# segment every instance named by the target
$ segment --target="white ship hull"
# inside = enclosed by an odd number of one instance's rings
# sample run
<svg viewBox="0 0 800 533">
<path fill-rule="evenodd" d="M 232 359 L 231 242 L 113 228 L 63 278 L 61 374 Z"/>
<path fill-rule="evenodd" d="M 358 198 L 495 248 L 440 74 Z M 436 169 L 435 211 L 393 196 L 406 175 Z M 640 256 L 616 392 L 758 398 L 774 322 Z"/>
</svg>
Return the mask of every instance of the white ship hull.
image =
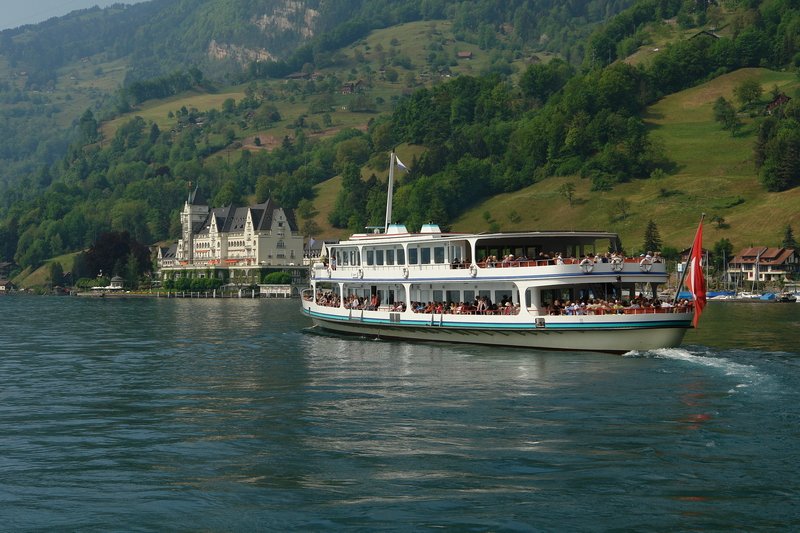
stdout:
<svg viewBox="0 0 800 533">
<path fill-rule="evenodd" d="M 553 350 L 594 351 L 621 353 L 679 346 L 687 329 L 691 327 L 692 313 L 659 313 L 635 315 L 575 316 L 555 316 L 539 317 L 538 324 L 512 316 L 473 316 L 384 312 L 378 311 L 349 311 L 318 306 L 311 302 L 304 302 L 304 313 L 312 319 L 315 325 L 336 333 L 405 340 L 478 344 L 500 347 L 517 347 Z"/>
</svg>

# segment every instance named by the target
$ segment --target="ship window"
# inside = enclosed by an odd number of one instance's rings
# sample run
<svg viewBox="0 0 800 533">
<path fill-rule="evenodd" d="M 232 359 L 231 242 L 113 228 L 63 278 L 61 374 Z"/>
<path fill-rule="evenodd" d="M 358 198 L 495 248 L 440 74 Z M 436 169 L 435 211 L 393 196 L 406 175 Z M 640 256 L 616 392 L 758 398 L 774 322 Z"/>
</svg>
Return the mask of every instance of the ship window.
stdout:
<svg viewBox="0 0 800 533">
<path fill-rule="evenodd" d="M 366 253 L 366 264 L 369 265 L 374 265 L 374 251 L 372 250 L 367 250 Z"/>
<path fill-rule="evenodd" d="M 402 265 L 405 264 L 405 254 L 403 249 L 401 248 L 400 248 L 396 250 L 396 261 L 398 265 Z"/>
<path fill-rule="evenodd" d="M 463 301 L 470 304 L 475 301 L 475 291 L 473 290 L 465 290 L 464 293 Z"/>
<path fill-rule="evenodd" d="M 386 264 L 389 265 L 394 265 L 395 261 L 395 250 L 393 249 L 388 249 L 390 250 L 386 250 Z"/>
<path fill-rule="evenodd" d="M 445 263 L 445 248 L 441 246 L 434 248 L 434 263 L 439 264 Z"/>
<path fill-rule="evenodd" d="M 418 249 L 416 248 L 409 248 L 408 251 L 408 264 L 413 265 L 418 264 Z"/>
<path fill-rule="evenodd" d="M 513 300 L 512 294 L 512 290 L 496 290 L 495 293 L 495 303 L 500 303 L 504 297 L 508 299 L 509 300 Z"/>
<path fill-rule="evenodd" d="M 345 251 L 341 253 L 341 254 L 337 252 L 337 257 L 341 256 L 341 259 L 337 262 L 340 264 L 344 266 L 350 265 L 349 264 L 349 254 Z"/>
<path fill-rule="evenodd" d="M 420 249 L 421 253 L 421 257 L 420 264 L 429 264 L 431 259 L 431 252 L 430 248 L 424 247 Z"/>
<path fill-rule="evenodd" d="M 436 302 L 442 302 L 443 300 L 443 291 L 441 290 L 434 290 L 432 291 L 433 297 L 433 301 Z"/>
<path fill-rule="evenodd" d="M 450 290 L 446 291 L 446 303 L 448 303 L 452 302 L 457 303 L 461 302 L 460 295 L 460 291 L 454 290 Z"/>
<path fill-rule="evenodd" d="M 375 250 L 375 264 L 378 265 L 383 265 L 384 263 L 384 250 Z"/>
</svg>

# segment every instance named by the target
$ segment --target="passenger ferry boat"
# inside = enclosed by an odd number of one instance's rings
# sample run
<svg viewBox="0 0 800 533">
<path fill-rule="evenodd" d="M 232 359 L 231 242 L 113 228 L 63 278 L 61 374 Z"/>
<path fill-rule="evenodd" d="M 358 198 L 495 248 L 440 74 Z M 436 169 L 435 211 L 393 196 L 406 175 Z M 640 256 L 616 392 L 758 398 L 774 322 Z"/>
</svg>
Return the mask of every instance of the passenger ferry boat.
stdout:
<svg viewBox="0 0 800 533">
<path fill-rule="evenodd" d="M 604 232 L 545 231 L 484 234 L 444 233 L 434 224 L 424 225 L 419 233 L 409 233 L 403 225 L 388 223 L 382 231 L 355 235 L 324 250 L 327 259 L 311 265 L 311 287 L 303 292 L 302 309 L 317 326 L 339 333 L 409 340 L 439 341 L 560 350 L 582 350 L 623 353 L 630 351 L 678 346 L 692 324 L 694 309 L 686 302 L 675 305 L 657 300 L 659 288 L 667 283 L 666 265 L 658 257 L 628 258 L 614 252 L 621 248 L 617 234 Z M 387 210 L 387 222 L 391 215 L 391 198 Z M 392 180 L 393 163 L 390 167 L 390 188 Z"/>
</svg>

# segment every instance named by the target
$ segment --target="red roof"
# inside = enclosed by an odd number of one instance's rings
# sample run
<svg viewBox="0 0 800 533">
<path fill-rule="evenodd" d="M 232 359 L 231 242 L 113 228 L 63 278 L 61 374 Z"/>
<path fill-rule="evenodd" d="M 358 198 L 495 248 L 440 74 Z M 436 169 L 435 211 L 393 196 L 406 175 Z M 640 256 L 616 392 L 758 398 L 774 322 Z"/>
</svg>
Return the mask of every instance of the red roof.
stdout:
<svg viewBox="0 0 800 533">
<path fill-rule="evenodd" d="M 795 249 L 760 247 L 752 247 L 741 250 L 731 261 L 731 264 L 754 264 L 757 260 L 760 265 L 781 265 L 787 263 L 795 253 Z"/>
</svg>

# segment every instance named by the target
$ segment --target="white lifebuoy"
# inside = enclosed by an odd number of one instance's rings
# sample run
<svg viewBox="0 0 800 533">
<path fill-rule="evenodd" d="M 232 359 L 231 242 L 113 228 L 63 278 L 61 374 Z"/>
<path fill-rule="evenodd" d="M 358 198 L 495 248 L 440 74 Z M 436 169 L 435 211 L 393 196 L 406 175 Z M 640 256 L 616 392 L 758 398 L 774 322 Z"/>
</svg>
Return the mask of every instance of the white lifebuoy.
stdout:
<svg viewBox="0 0 800 533">
<path fill-rule="evenodd" d="M 587 274 L 592 272 L 594 267 L 594 263 L 591 259 L 587 258 L 584 258 L 579 264 L 580 269 L 585 273 Z"/>
<path fill-rule="evenodd" d="M 646 258 L 646 257 L 640 261 L 639 265 L 641 270 L 645 272 L 650 272 L 650 271 L 652 267 L 653 263 L 652 259 Z"/>
<path fill-rule="evenodd" d="M 357 275 L 359 279 L 363 279 L 364 274 L 363 269 L 359 268 L 357 272 Z"/>
<path fill-rule="evenodd" d="M 406 279 L 409 277 L 409 271 L 407 267 L 404 267 L 402 270 L 402 277 Z"/>
<path fill-rule="evenodd" d="M 619 272 L 623 270 L 624 266 L 623 260 L 622 259 L 618 257 L 613 257 L 615 258 L 612 258 L 610 263 L 611 265 L 611 269 L 616 272 Z"/>
<path fill-rule="evenodd" d="M 470 276 L 474 278 L 475 277 L 477 276 L 478 270 L 477 265 L 473 264 L 469 267 L 469 272 Z"/>
</svg>

